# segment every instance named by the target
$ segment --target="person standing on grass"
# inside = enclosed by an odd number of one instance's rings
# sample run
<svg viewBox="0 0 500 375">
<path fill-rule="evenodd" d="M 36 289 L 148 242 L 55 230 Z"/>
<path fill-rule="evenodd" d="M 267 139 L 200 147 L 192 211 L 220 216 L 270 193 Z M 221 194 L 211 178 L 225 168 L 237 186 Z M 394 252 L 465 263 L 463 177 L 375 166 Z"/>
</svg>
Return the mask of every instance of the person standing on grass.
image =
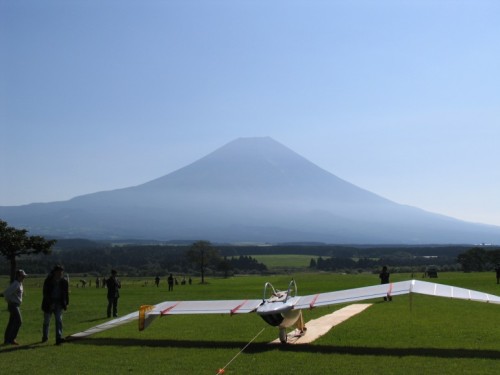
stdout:
<svg viewBox="0 0 500 375">
<path fill-rule="evenodd" d="M 167 280 L 168 280 L 168 291 L 173 291 L 174 281 L 173 275 L 171 274 L 170 274 Z"/>
<path fill-rule="evenodd" d="M 121 282 L 117 278 L 117 273 L 116 269 L 111 271 L 111 276 L 106 280 L 108 304 L 107 309 L 107 318 L 111 317 L 111 312 L 113 313 L 113 317 L 118 317 L 117 310 L 119 294 L 119 290 L 121 287 Z"/>
<path fill-rule="evenodd" d="M 52 315 L 54 313 L 55 323 L 55 327 L 56 345 L 60 345 L 64 342 L 62 317 L 63 313 L 69 304 L 69 284 L 67 279 L 63 277 L 64 269 L 62 265 L 56 265 L 46 278 L 43 285 L 43 292 L 42 309 L 44 314 L 42 342 L 48 342 L 50 323 Z"/>
<path fill-rule="evenodd" d="M 23 280 L 27 275 L 22 269 L 16 270 L 15 278 L 9 286 L 3 293 L 5 299 L 8 305 L 9 319 L 5 332 L 4 339 L 4 344 L 9 345 L 18 345 L 20 344 L 16 341 L 17 335 L 22 324 L 22 317 L 20 309 L 24 290 L 23 285 Z"/>
<path fill-rule="evenodd" d="M 381 279 L 381 284 L 388 284 L 390 283 L 389 278 L 390 278 L 390 274 L 388 271 L 387 266 L 383 266 L 381 273 L 379 275 L 380 281 Z M 384 296 L 384 301 L 392 301 L 392 297 L 389 292 L 385 298 Z"/>
</svg>

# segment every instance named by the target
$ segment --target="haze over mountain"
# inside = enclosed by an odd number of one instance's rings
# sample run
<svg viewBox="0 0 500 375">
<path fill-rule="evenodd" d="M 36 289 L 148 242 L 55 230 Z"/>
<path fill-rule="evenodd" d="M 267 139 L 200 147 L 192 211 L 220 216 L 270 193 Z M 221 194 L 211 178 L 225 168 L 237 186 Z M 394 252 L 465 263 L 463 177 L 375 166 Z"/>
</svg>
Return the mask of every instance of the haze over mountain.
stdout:
<svg viewBox="0 0 500 375">
<path fill-rule="evenodd" d="M 500 243 L 500 227 L 466 222 L 396 203 L 351 184 L 324 170 L 272 139 L 265 138 L 240 138 L 227 144 L 201 159 L 172 173 L 138 186 L 80 196 L 67 201 L 31 204 L 22 206 L 0 207 L 0 217 L 12 226 L 28 228 L 30 233 L 62 237 L 83 237 L 93 239 L 209 240 L 215 242 L 315 242 L 359 244 L 363 243 L 378 244 Z"/>
</svg>

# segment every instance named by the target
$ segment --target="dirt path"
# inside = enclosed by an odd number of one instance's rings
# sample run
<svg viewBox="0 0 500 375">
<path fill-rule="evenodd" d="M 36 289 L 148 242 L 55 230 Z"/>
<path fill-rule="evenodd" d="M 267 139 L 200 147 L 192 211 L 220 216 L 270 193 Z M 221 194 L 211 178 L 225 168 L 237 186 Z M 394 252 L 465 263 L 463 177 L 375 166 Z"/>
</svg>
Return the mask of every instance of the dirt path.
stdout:
<svg viewBox="0 0 500 375">
<path fill-rule="evenodd" d="M 306 323 L 307 332 L 301 337 L 297 330 L 290 332 L 287 339 L 288 344 L 305 344 L 310 343 L 327 333 L 330 329 L 357 314 L 363 311 L 372 304 L 352 304 L 332 313 L 310 321 Z M 273 344 L 280 343 L 279 338 L 271 342 Z"/>
</svg>

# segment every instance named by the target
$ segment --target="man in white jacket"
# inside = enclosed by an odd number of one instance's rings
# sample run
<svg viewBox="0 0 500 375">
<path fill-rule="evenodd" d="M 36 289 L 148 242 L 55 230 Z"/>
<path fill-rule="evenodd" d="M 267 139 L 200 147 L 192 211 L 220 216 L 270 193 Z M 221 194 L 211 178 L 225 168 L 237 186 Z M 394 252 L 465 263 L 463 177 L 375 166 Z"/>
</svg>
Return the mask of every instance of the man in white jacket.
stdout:
<svg viewBox="0 0 500 375">
<path fill-rule="evenodd" d="M 8 308 L 10 315 L 8 323 L 5 331 L 4 340 L 4 344 L 11 345 L 19 345 L 16 339 L 19 330 L 22 324 L 22 318 L 20 310 L 20 306 L 22 302 L 23 292 L 23 281 L 27 274 L 21 269 L 16 271 L 15 279 L 3 293 L 4 297 L 8 304 Z"/>
</svg>

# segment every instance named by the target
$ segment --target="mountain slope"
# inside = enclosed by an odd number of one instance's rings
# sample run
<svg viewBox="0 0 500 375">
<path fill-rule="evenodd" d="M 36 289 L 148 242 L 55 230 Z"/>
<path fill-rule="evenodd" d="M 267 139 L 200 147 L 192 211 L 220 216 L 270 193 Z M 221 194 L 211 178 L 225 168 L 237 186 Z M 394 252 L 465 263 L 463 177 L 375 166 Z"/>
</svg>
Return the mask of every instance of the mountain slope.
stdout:
<svg viewBox="0 0 500 375">
<path fill-rule="evenodd" d="M 167 175 L 138 186 L 80 196 L 68 201 L 12 207 L 0 207 L 0 216 L 11 225 L 26 227 L 32 232 L 68 237 L 169 239 L 205 239 L 217 242 L 268 242 L 319 241 L 333 243 L 459 243 L 500 242 L 500 227 L 474 224 L 431 213 L 412 207 L 400 205 L 349 183 L 322 169 L 271 138 L 240 138 L 220 148 L 196 162 Z"/>
</svg>

